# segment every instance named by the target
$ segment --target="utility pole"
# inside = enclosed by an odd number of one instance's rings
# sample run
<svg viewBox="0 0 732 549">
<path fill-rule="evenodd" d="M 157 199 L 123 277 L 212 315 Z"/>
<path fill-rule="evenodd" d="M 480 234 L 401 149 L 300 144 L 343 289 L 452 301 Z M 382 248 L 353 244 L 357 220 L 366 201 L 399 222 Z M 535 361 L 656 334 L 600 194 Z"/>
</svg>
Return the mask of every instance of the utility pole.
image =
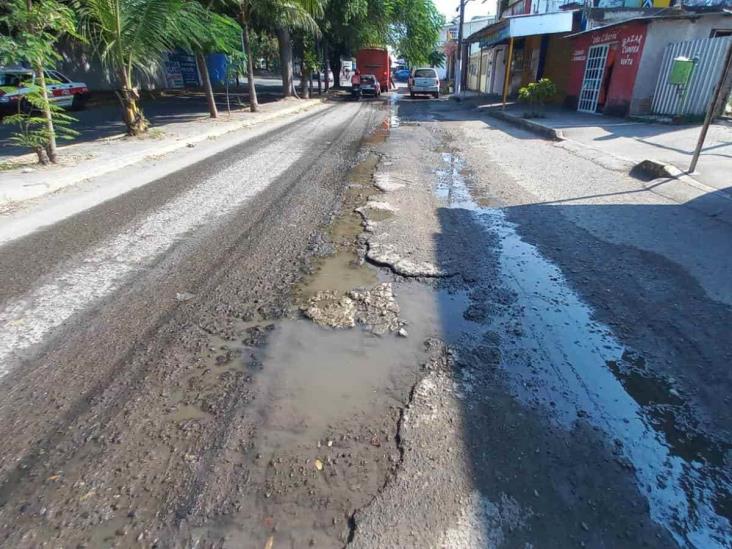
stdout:
<svg viewBox="0 0 732 549">
<path fill-rule="evenodd" d="M 696 168 L 706 137 L 710 125 L 714 117 L 714 115 L 719 105 L 722 93 L 729 78 L 730 72 L 732 72 L 732 43 L 728 48 L 724 66 L 721 77 L 716 87 L 703 124 L 688 172 L 693 173 Z"/>
<path fill-rule="evenodd" d="M 470 0 L 460 0 L 459 11 L 459 22 L 457 51 L 457 55 L 455 73 L 455 94 L 459 96 L 462 90 L 462 84 L 463 44 L 463 32 L 465 9 L 466 4 Z"/>
</svg>

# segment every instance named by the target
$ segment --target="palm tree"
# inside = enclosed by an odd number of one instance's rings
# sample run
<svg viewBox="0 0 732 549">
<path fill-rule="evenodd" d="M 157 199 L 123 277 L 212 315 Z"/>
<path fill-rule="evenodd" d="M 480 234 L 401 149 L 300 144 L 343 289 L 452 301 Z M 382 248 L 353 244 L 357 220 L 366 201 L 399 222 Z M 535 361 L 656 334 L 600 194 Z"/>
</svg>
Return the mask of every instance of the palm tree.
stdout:
<svg viewBox="0 0 732 549">
<path fill-rule="evenodd" d="M 259 107 L 254 78 L 254 64 L 251 42 L 251 35 L 250 35 L 253 17 L 256 9 L 262 7 L 257 5 L 262 0 L 239 0 L 239 20 L 242 30 L 242 38 L 244 45 L 247 62 L 247 75 L 249 94 L 249 103 L 251 112 L 257 112 Z"/>
<path fill-rule="evenodd" d="M 42 112 L 45 126 L 43 145 L 38 151 L 39 161 L 46 163 L 46 158 L 53 163 L 57 162 L 56 133 L 53 120 L 55 114 L 49 101 L 46 78 L 44 70 L 61 58 L 56 47 L 57 41 L 63 34 L 75 36 L 75 18 L 72 10 L 55 0 L 13 0 L 8 2 L 7 11 L 0 12 L 0 24 L 8 33 L 0 39 L 0 64 L 27 61 L 33 69 L 38 87 L 38 95 L 36 108 Z"/>
<path fill-rule="evenodd" d="M 150 60 L 157 60 L 166 52 L 181 46 L 190 51 L 196 49 L 196 36 L 189 33 L 191 29 L 200 28 L 200 23 L 208 17 L 206 10 L 201 4 L 187 0 L 76 0 L 76 6 L 82 25 L 83 34 L 93 46 L 103 61 L 117 77 L 120 88 L 117 92 L 123 111 L 123 119 L 129 135 L 138 135 L 146 131 L 149 125 L 139 105 L 140 96 L 134 80 L 134 70 L 149 71 L 156 65 Z"/>
<path fill-rule="evenodd" d="M 209 53 L 222 53 L 231 54 L 240 52 L 240 30 L 237 22 L 223 13 L 217 13 L 227 11 L 231 4 L 228 0 L 199 0 L 205 7 L 205 11 L 199 19 L 181 21 L 179 28 L 183 35 L 176 37 L 175 41 L 181 44 L 190 43 L 195 54 L 197 65 L 202 78 L 211 117 L 216 118 L 218 114 L 205 55 Z"/>
<path fill-rule="evenodd" d="M 250 34 L 253 26 L 264 28 L 276 34 L 279 43 L 280 59 L 283 83 L 283 93 L 285 97 L 292 96 L 294 92 L 292 54 L 292 45 L 290 33 L 292 27 L 316 34 L 320 31 L 314 18 L 323 14 L 323 7 L 327 0 L 239 0 L 240 11 L 239 16 L 247 60 L 250 102 L 250 109 L 255 112 L 258 108 L 256 89 L 254 82 L 253 61 Z"/>
<path fill-rule="evenodd" d="M 246 0 L 254 5 L 258 22 L 264 27 L 269 29 L 277 36 L 280 53 L 280 61 L 283 84 L 283 92 L 286 98 L 294 94 L 292 43 L 291 30 L 298 30 L 318 36 L 320 31 L 315 18 L 321 17 L 327 0 Z"/>
</svg>

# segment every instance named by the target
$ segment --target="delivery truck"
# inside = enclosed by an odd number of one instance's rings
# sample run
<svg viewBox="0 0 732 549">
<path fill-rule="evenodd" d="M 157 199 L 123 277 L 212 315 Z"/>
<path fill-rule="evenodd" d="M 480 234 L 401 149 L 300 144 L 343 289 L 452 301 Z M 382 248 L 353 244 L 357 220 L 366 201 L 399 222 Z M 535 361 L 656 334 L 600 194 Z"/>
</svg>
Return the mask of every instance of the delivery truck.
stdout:
<svg viewBox="0 0 732 549">
<path fill-rule="evenodd" d="M 356 67 L 362 75 L 373 74 L 380 83 L 382 92 L 391 90 L 390 83 L 390 57 L 387 49 L 375 48 L 366 48 L 358 51 L 356 55 Z"/>
</svg>

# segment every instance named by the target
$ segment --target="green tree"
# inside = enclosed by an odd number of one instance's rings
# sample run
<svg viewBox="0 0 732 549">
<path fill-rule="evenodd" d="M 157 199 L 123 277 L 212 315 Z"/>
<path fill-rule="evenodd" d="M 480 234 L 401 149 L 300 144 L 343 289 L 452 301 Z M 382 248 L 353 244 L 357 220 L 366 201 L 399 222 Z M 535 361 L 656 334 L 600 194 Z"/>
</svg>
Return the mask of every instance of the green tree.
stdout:
<svg viewBox="0 0 732 549">
<path fill-rule="evenodd" d="M 518 97 L 520 102 L 526 103 L 530 106 L 531 110 L 523 114 L 526 118 L 534 117 L 543 117 L 545 103 L 555 97 L 557 93 L 556 85 L 549 78 L 543 78 L 538 81 L 531 83 L 526 86 L 519 89 Z"/>
<path fill-rule="evenodd" d="M 59 117 L 59 111 L 52 108 L 48 96 L 47 84 L 44 69 L 52 65 L 61 58 L 56 48 L 57 41 L 64 34 L 75 35 L 75 19 L 73 11 L 56 0 L 9 0 L 9 11 L 0 18 L 0 23 L 7 28 L 9 34 L 0 41 L 0 64 L 10 64 L 24 61 L 29 63 L 33 69 L 38 87 L 38 96 L 35 100 L 29 99 L 31 105 L 42 113 L 46 128 L 43 132 L 35 134 L 37 138 L 43 138 L 44 142 L 43 149 L 50 162 L 57 162 L 56 133 L 54 126 L 54 114 Z M 45 158 L 39 153 L 39 161 L 44 162 Z M 35 122 L 30 126 L 36 126 Z"/>
<path fill-rule="evenodd" d="M 249 97 L 249 103 L 251 112 L 257 112 L 259 107 L 254 76 L 254 61 L 252 45 L 252 27 L 254 17 L 260 5 L 261 0 L 239 0 L 239 20 L 242 30 L 242 35 L 247 61 L 247 74 Z"/>
<path fill-rule="evenodd" d="M 312 73 L 318 69 L 318 57 L 314 39 L 306 35 L 302 40 L 302 58 L 301 71 L 302 75 L 301 82 L 301 98 L 310 99 L 310 86 L 312 77 Z"/>
<path fill-rule="evenodd" d="M 231 6 L 230 0 L 200 0 L 205 9 L 200 19 L 186 19 L 181 22 L 180 29 L 184 34 L 174 40 L 180 44 L 190 43 L 201 75 L 211 118 L 217 118 L 218 112 L 206 60 L 206 54 L 215 53 L 221 53 L 239 56 L 241 45 L 241 30 L 237 22 L 225 14 Z"/>
<path fill-rule="evenodd" d="M 152 69 L 165 52 L 181 47 L 194 52 L 199 44 L 200 35 L 191 33 L 191 29 L 201 29 L 200 21 L 208 21 L 209 13 L 200 3 L 188 0 L 73 0 L 81 19 L 83 34 L 94 47 L 101 59 L 116 76 L 120 89 L 116 92 L 123 110 L 123 119 L 129 135 L 138 135 L 146 132 L 149 126 L 140 105 L 140 94 L 135 82 L 135 70 L 146 72 Z"/>
<path fill-rule="evenodd" d="M 445 23 L 445 18 L 437 9 L 432 0 L 394 0 L 392 17 L 390 42 L 410 65 L 428 64 L 438 42 L 440 29 Z"/>
<path fill-rule="evenodd" d="M 316 19 L 322 17 L 326 0 L 256 0 L 259 4 L 259 17 L 264 27 L 274 31 L 278 41 L 280 56 L 280 67 L 283 83 L 283 93 L 286 98 L 295 94 L 293 74 L 293 53 L 292 32 L 297 31 L 319 37 L 320 31 Z"/>
<path fill-rule="evenodd" d="M 352 55 L 359 49 L 366 47 L 378 47 L 391 46 L 412 65 L 428 63 L 438 59 L 435 52 L 439 37 L 440 28 L 444 25 L 444 17 L 439 13 L 432 0 L 342 0 L 329 2 L 326 8 L 324 17 L 320 23 L 324 33 L 324 40 L 335 61 L 341 55 Z"/>
<path fill-rule="evenodd" d="M 27 106 L 26 110 L 19 102 L 17 113 L 6 117 L 2 120 L 3 124 L 15 126 L 17 130 L 11 135 L 10 140 L 13 144 L 30 149 L 36 153 L 39 163 L 48 165 L 49 157 L 47 151 L 51 136 L 49 132 L 53 131 L 56 137 L 63 140 L 71 140 L 79 134 L 69 126 L 75 119 L 64 112 L 62 108 L 46 101 L 39 88 L 24 96 Z M 47 108 L 53 119 L 53 130 L 49 129 L 46 116 L 39 116 L 35 113 L 45 113 Z"/>
</svg>

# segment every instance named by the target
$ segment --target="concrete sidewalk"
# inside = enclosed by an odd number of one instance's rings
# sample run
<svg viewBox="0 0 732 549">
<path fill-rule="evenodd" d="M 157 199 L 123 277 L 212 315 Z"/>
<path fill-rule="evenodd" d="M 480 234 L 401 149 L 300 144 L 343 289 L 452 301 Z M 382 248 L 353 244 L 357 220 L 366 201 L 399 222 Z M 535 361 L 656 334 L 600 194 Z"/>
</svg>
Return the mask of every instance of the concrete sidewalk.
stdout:
<svg viewBox="0 0 732 549">
<path fill-rule="evenodd" d="M 548 108 L 544 118 L 523 119 L 524 106 L 519 104 L 508 105 L 505 110 L 494 104 L 487 108 L 492 113 L 550 138 L 571 140 L 635 164 L 650 160 L 672 165 L 681 172 L 687 171 L 700 131 L 700 125 L 670 125 L 579 113 L 567 110 Z M 695 173 L 690 174 L 695 180 L 708 187 L 719 190 L 730 189 L 732 185 L 732 123 L 720 122 L 711 126 Z"/>
<path fill-rule="evenodd" d="M 172 123 L 154 127 L 144 136 L 137 138 L 123 136 L 117 138 L 103 139 L 60 147 L 59 164 L 43 166 L 37 164 L 35 155 L 30 154 L 15 158 L 11 161 L 3 163 L 0 172 L 0 209 L 12 208 L 13 204 L 44 195 L 92 178 L 96 178 L 149 158 L 158 158 L 178 150 L 193 146 L 197 143 L 272 120 L 308 110 L 323 104 L 322 99 L 304 100 L 288 99 L 260 106 L 260 111 L 256 113 L 239 111 L 229 115 L 223 114 L 216 120 L 204 115 L 191 121 Z"/>
</svg>

